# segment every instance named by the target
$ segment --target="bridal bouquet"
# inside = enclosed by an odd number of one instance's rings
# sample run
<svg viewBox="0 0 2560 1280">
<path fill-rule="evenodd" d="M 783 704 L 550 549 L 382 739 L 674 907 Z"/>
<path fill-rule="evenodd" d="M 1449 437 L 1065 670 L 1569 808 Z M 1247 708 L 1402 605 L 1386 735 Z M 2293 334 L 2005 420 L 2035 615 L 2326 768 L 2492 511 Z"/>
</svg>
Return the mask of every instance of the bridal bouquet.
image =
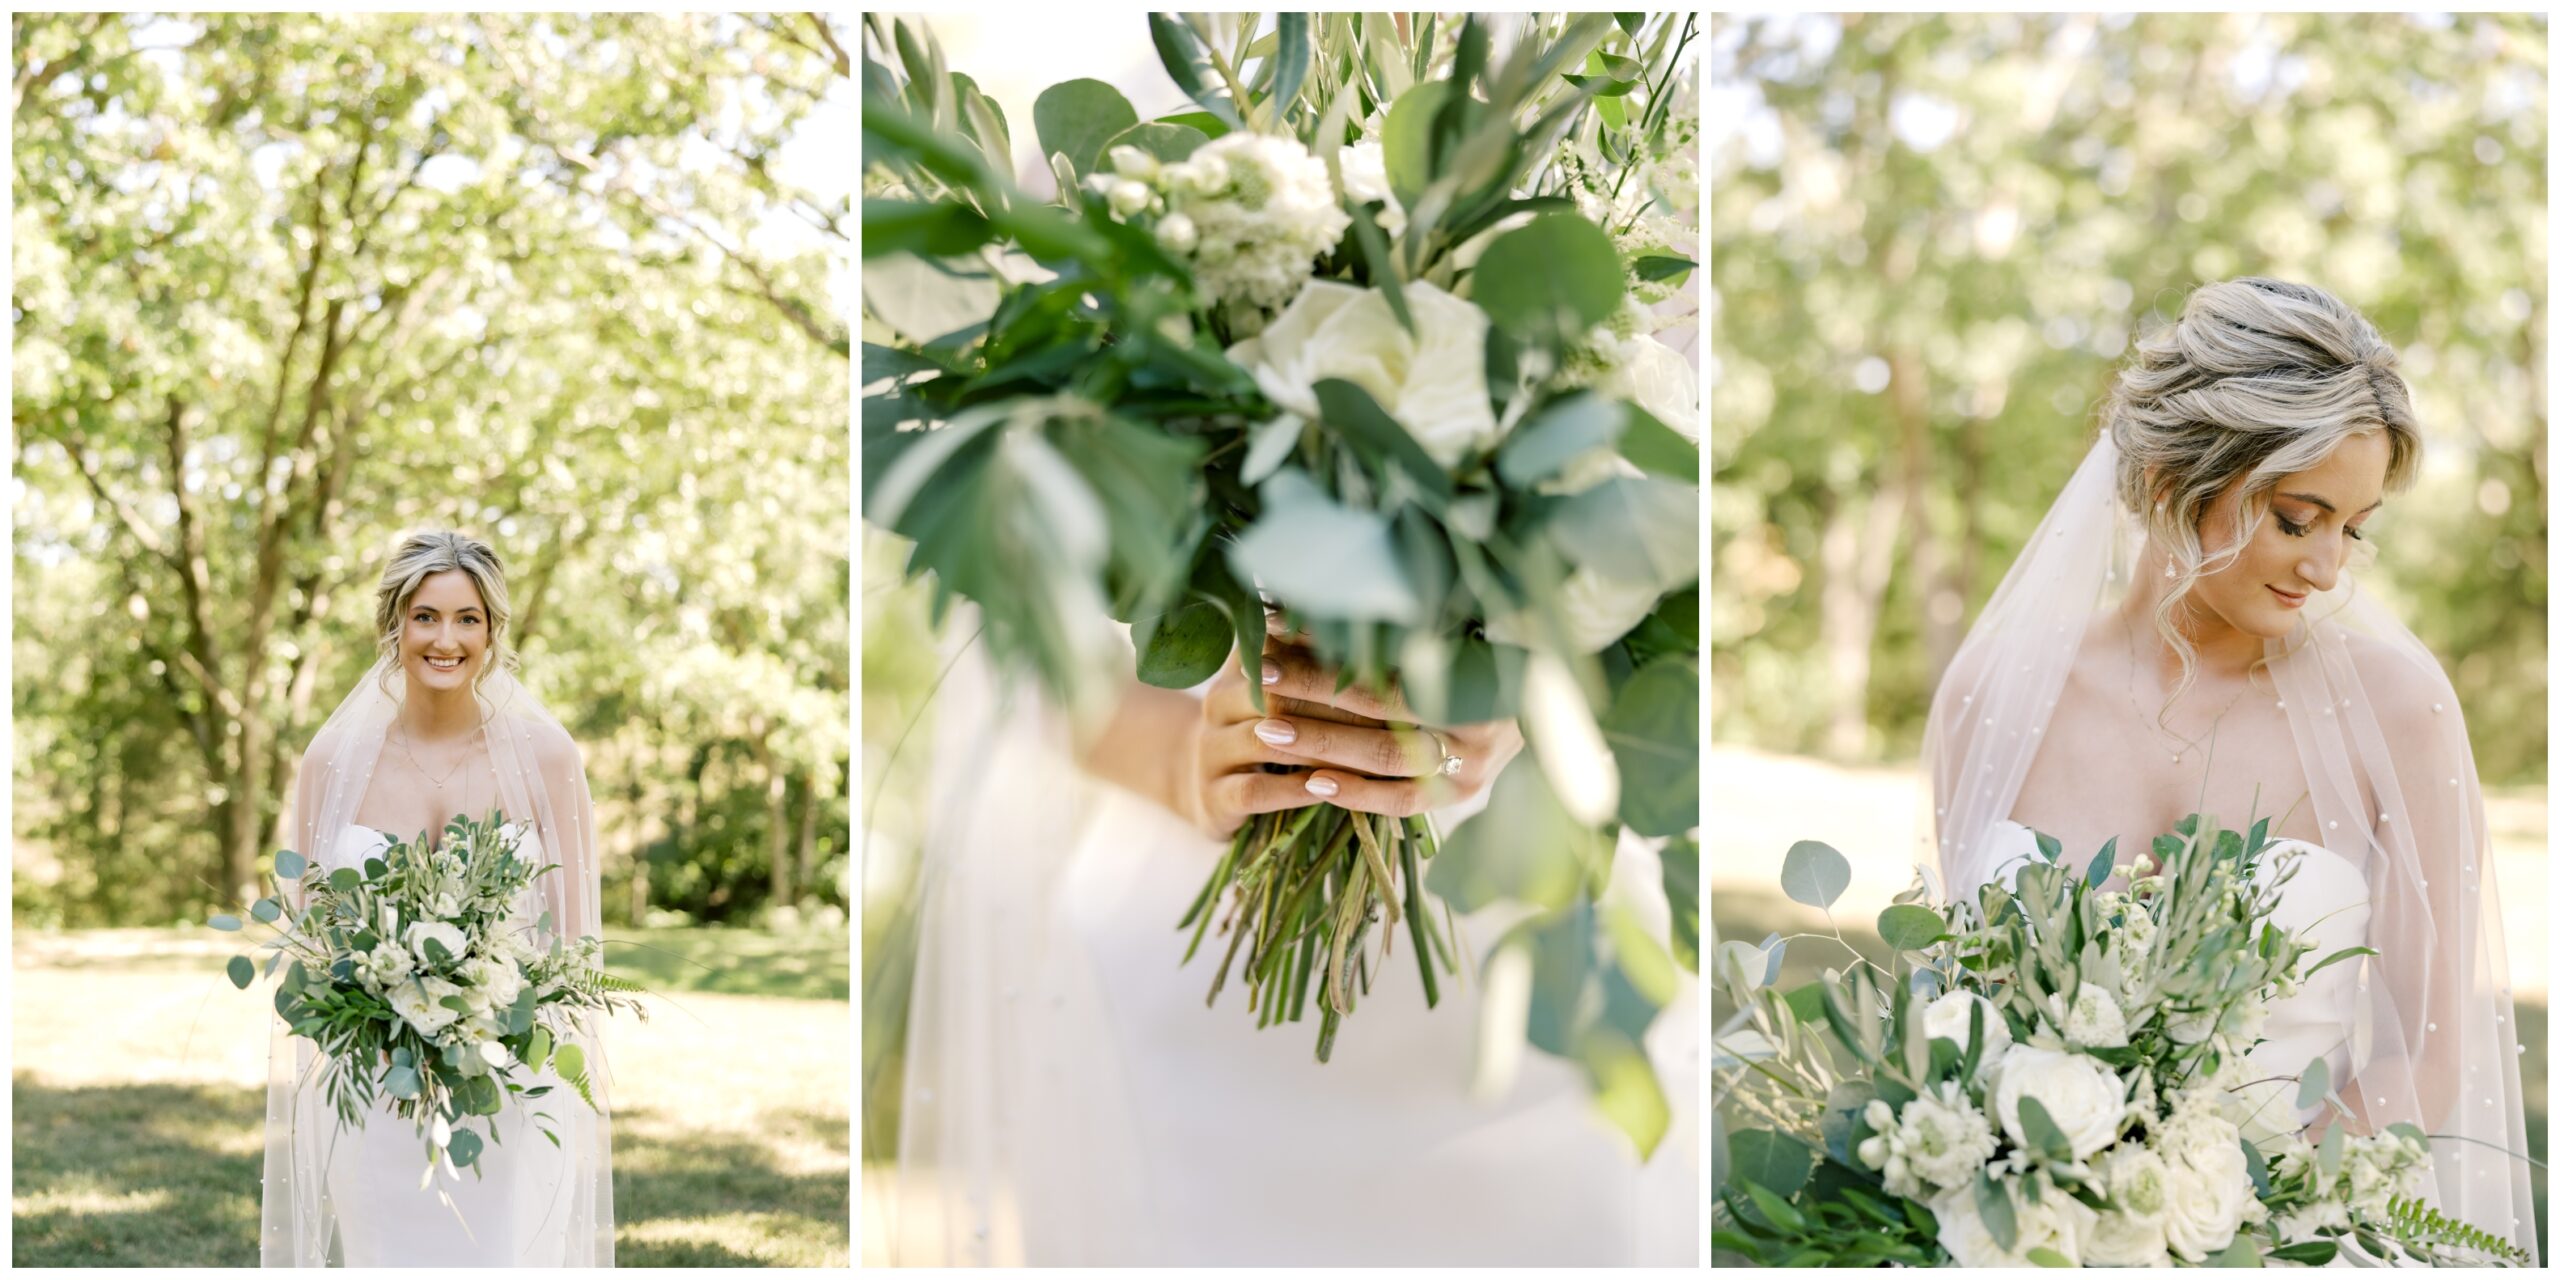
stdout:
<svg viewBox="0 0 2560 1280">
<path fill-rule="evenodd" d="M 1715 1213 L 1717 1249 L 1767 1265 L 2323 1265 L 2348 1248 L 2359 1265 L 2514 1265 L 2522 1256 L 2503 1240 L 2442 1215 L 2414 1194 L 2431 1160 L 2427 1138 L 2406 1122 L 2359 1134 L 2322 1058 L 2277 1079 L 2249 1063 L 2269 1006 L 2324 966 L 2373 950 L 2343 947 L 2305 966 L 2311 942 L 2271 923 L 2275 901 L 2295 867 L 2286 850 L 2267 857 L 2266 821 L 2242 835 L 2191 816 L 2132 865 L 2128 891 L 2097 891 L 2115 867 L 2111 840 L 2082 877 L 2055 864 L 2059 844 L 2039 834 L 2041 860 L 1941 912 L 1917 885 L 1880 916 L 1878 931 L 1908 975 L 1863 966 L 1783 994 L 1771 988 L 1785 944 L 1719 946 L 1716 980 L 1738 1011 L 1716 1032 L 1715 1072 L 1736 1121 Z M 1791 896 L 1827 908 L 1847 882 L 1847 861 L 1832 848 L 1808 842 L 1791 851 L 1783 879 Z M 2343 1118 L 2314 1136 L 2298 1114 L 2325 1101 Z"/>
<path fill-rule="evenodd" d="M 1238 971 L 1264 1026 L 1318 1010 L 1320 1060 L 1373 972 L 1367 945 L 1405 923 L 1426 999 L 1457 960 L 1428 898 L 1466 911 L 1503 899 L 1536 907 L 1487 967 L 1532 976 L 1485 1003 L 1499 1030 L 1584 1064 L 1607 1112 L 1650 1151 L 1668 1111 L 1640 1038 L 1696 955 L 1698 648 L 1698 385 L 1691 363 L 1652 337 L 1663 303 L 1694 270 L 1695 139 L 1694 15 L 1569 15 L 1518 20 L 1497 59 L 1493 24 L 1425 15 L 1150 15 L 1146 35 L 1193 109 L 1146 121 L 1109 84 L 1071 79 L 1039 95 L 1031 124 L 1057 197 L 1044 201 L 1013 182 L 1013 122 L 915 26 L 865 17 L 863 491 L 866 519 L 914 542 L 909 571 L 980 607 L 984 643 L 1002 667 L 1035 674 L 1068 705 L 1091 708 L 1115 686 L 1085 618 L 1130 623 L 1140 680 L 1181 689 L 1260 658 L 1272 607 L 1349 681 L 1400 692 L 1426 722 L 1520 719 L 1532 749 L 1497 780 L 1487 813 L 1441 837 L 1421 818 L 1371 820 L 1329 806 L 1257 818 L 1240 831 L 1184 922 L 1195 950 L 1224 897 L 1228 948 L 1210 994 Z M 1662 839 L 1669 947 L 1601 897 L 1619 830 Z"/>
<path fill-rule="evenodd" d="M 440 1158 L 480 1174 L 484 1140 L 466 1125 L 496 1115 L 507 1099 L 539 1100 L 553 1088 L 521 1082 L 547 1065 L 594 1107 L 584 1054 L 577 1044 L 554 1038 L 577 1012 L 647 1011 L 628 994 L 642 989 L 602 970 L 600 938 L 562 942 L 548 913 L 528 916 L 529 886 L 556 865 L 535 865 L 517 857 L 517 836 L 495 812 L 484 823 L 456 817 L 435 840 L 395 841 L 362 866 L 325 872 L 294 851 L 278 851 L 273 864 L 277 892 L 252 904 L 250 916 L 279 935 L 264 943 L 267 977 L 286 967 L 275 1000 L 277 1014 L 325 1055 L 319 1079 L 343 1127 L 357 1127 L 380 1094 L 425 1137 L 428 1179 Z M 259 976 L 249 956 L 234 956 L 227 975 L 242 990 Z M 217 930 L 238 931 L 243 921 L 223 914 L 210 922 Z M 286 924 L 289 899 L 303 903 Z M 557 1147 L 557 1132 L 537 1127 Z"/>
</svg>

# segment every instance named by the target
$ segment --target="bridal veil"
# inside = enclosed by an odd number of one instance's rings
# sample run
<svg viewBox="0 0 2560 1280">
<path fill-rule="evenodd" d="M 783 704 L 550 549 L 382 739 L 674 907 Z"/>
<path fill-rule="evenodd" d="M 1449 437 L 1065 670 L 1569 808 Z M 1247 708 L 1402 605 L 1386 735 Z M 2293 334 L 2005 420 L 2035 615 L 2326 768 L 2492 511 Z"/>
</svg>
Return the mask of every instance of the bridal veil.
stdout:
<svg viewBox="0 0 2560 1280">
<path fill-rule="evenodd" d="M 2320 843 L 2359 868 L 2372 896 L 2368 941 L 2381 955 L 2358 959 L 2356 1018 L 2338 1090 L 2361 1132 L 2408 1120 L 2430 1135 L 2435 1164 L 2429 1202 L 2530 1252 L 2536 1240 L 2513 1003 L 2482 793 L 2459 706 L 2439 663 L 2382 602 L 2342 572 L 2336 588 L 2312 596 L 2293 635 L 2265 644 L 2265 665 L 2306 775 Z M 2103 431 L 1975 622 L 1932 705 L 1923 751 L 1932 782 L 1937 865 L 1950 895 L 1965 896 L 1995 873 L 1991 830 L 2010 815 L 2090 622 L 2123 603 L 2144 534 L 2117 496 L 2118 444 Z"/>
<path fill-rule="evenodd" d="M 477 690 L 502 809 L 510 821 L 532 821 L 547 859 L 559 866 L 535 881 L 556 928 L 567 939 L 601 935 L 600 879 L 589 791 L 577 749 L 564 728 L 509 670 L 492 670 Z M 339 1128 L 316 1077 L 313 1042 L 291 1036 L 280 1018 L 271 1024 L 261 1256 L 263 1266 L 326 1266 L 342 1264 L 341 1229 L 325 1173 Z M 325 722 L 301 760 L 292 810 L 296 849 L 317 864 L 354 822 L 386 738 L 403 702 L 406 676 L 388 657 L 374 666 Z M 590 1064 L 595 1111 L 578 1102 L 549 1108 L 568 1159 L 571 1183 L 556 1205 L 560 1220 L 543 1231 L 565 1240 L 564 1266 L 611 1266 L 614 1234 L 610 1147 L 610 1071 L 597 1027 L 588 1022 L 563 1038 L 581 1044 Z"/>
</svg>

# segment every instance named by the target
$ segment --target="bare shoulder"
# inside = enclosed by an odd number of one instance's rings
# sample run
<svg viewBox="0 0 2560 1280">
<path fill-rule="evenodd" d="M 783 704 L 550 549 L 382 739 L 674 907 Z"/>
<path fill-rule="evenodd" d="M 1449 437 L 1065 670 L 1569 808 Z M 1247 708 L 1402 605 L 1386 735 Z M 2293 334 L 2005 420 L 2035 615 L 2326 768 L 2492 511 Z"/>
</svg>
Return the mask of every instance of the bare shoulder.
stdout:
<svg viewBox="0 0 2560 1280">
<path fill-rule="evenodd" d="M 562 726 L 547 718 L 531 721 L 528 731 L 533 756 L 537 766 L 546 773 L 581 769 L 583 765 L 582 755 L 574 740 Z"/>
<path fill-rule="evenodd" d="M 2436 656 L 2414 643 L 2394 641 L 2343 628 L 2339 632 L 2358 685 L 2373 705 L 2374 715 L 2386 731 L 2422 732 L 2450 716 L 2458 723 L 2460 714 L 2452 686 Z"/>
</svg>

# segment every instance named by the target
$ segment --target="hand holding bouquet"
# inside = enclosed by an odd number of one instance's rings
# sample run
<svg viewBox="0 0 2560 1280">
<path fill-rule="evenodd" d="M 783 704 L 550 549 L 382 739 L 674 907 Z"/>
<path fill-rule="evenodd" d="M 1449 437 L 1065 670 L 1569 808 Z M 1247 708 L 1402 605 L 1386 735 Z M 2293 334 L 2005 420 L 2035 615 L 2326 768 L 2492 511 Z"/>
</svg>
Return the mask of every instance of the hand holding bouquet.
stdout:
<svg viewBox="0 0 2560 1280">
<path fill-rule="evenodd" d="M 1699 660 L 1697 379 L 1691 362 L 1651 335 L 1676 319 L 1657 310 L 1693 272 L 1695 114 L 1695 15 L 1530 15 L 1507 27 L 1436 14 L 1149 15 L 1145 35 L 1196 108 L 1147 121 L 1109 84 L 1071 79 L 1040 94 L 1030 123 L 1055 201 L 1016 186 L 1012 123 L 917 25 L 867 17 L 864 73 L 864 516 L 914 543 L 910 569 L 979 607 L 982 641 L 1000 666 L 1038 675 L 1063 705 L 1094 712 L 1116 687 L 1086 620 L 1104 614 L 1130 625 L 1141 680 L 1182 689 L 1260 662 L 1267 609 L 1281 608 L 1323 665 L 1378 699 L 1398 690 L 1423 726 L 1518 720 L 1531 750 L 1499 775 L 1486 813 L 1439 838 L 1421 820 L 1320 806 L 1246 821 L 1185 922 L 1195 937 L 1227 897 L 1230 951 L 1263 1019 L 1318 1003 L 1320 1059 L 1367 972 L 1371 925 L 1513 901 L 1534 909 L 1487 961 L 1516 978 L 1483 1004 L 1495 1033 L 1580 1062 L 1612 1119 L 1649 1151 L 1669 1119 L 1642 1037 L 1695 958 Z M 1660 840 L 1672 927 L 1663 940 L 1601 900 L 1621 830 Z M 1414 947 L 1429 997 L 1436 953 L 1426 933 Z"/>
<path fill-rule="evenodd" d="M 2249 1061 L 2269 1007 L 2327 965 L 2376 953 L 2350 946 L 2306 964 L 2310 943 L 2271 921 L 2300 846 L 2270 848 L 2263 820 L 2243 836 L 2191 815 L 2132 866 L 2129 891 L 2097 891 L 2115 869 L 2112 840 L 2081 877 L 2056 864 L 2059 844 L 2039 834 L 2040 861 L 1941 910 L 1916 886 L 1879 917 L 1897 972 L 1866 963 L 1783 995 L 1772 987 L 1786 941 L 1717 947 L 1717 983 L 1736 1011 L 1716 1032 L 1715 1069 L 1729 1115 L 1727 1170 L 1715 1209 L 1718 1251 L 1768 1265 L 2256 1265 L 2265 1260 L 2322 1265 L 2349 1248 L 2361 1264 L 2513 1264 L 2522 1256 L 2502 1239 L 2439 1213 L 2415 1195 L 2431 1160 L 2427 1137 L 2406 1122 L 2360 1134 L 2322 1056 L 2273 1081 Z M 1847 883 L 1847 860 L 1810 841 L 1791 851 L 1783 879 L 1790 897 L 1827 909 Z M 2327 1103 L 2326 1124 L 2316 1131 L 2297 1117 Z"/>
<path fill-rule="evenodd" d="M 594 1107 L 583 1049 L 570 1038 L 588 1014 L 628 1009 L 645 1019 L 647 1010 L 628 994 L 641 989 L 602 970 L 601 938 L 560 938 L 548 913 L 529 915 L 534 883 L 556 865 L 536 865 L 518 857 L 518 830 L 496 812 L 483 822 L 456 817 L 435 840 L 394 841 L 362 866 L 325 871 L 294 851 L 279 851 L 273 866 L 276 893 L 253 904 L 249 915 L 278 934 L 264 944 L 267 975 L 286 969 L 274 1000 L 278 1016 L 325 1055 L 317 1076 L 343 1127 L 357 1127 L 380 1095 L 426 1139 L 429 1178 L 439 1158 L 478 1173 L 485 1140 L 467 1126 L 516 1099 L 520 1105 L 544 1098 L 553 1086 L 522 1083 L 547 1065 Z M 227 974 L 243 990 L 258 976 L 249 956 L 231 959 Z M 229 915 L 214 917 L 213 927 L 236 932 L 243 922 Z M 544 1125 L 540 1130 L 556 1147 L 559 1135 Z"/>
</svg>

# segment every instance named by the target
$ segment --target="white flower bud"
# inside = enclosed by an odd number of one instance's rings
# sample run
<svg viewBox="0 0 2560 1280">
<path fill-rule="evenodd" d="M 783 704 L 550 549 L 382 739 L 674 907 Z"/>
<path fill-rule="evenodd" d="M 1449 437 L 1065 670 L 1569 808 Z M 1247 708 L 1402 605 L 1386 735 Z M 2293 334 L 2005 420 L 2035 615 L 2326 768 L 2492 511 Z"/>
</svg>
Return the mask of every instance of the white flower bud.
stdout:
<svg viewBox="0 0 2560 1280">
<path fill-rule="evenodd" d="M 1160 166 L 1153 154 L 1126 144 L 1109 148 L 1109 158 L 1113 169 L 1123 177 L 1143 182 L 1151 181 L 1157 176 Z"/>
<path fill-rule="evenodd" d="M 1197 229 L 1191 218 L 1184 214 L 1176 213 L 1165 218 L 1157 224 L 1155 234 L 1160 244 L 1167 250 L 1176 254 L 1188 254 L 1198 243 Z"/>
<path fill-rule="evenodd" d="M 1146 185 L 1133 181 L 1121 180 L 1111 187 L 1107 199 L 1114 214 L 1124 218 L 1133 215 L 1146 208 L 1153 195 Z"/>
</svg>

